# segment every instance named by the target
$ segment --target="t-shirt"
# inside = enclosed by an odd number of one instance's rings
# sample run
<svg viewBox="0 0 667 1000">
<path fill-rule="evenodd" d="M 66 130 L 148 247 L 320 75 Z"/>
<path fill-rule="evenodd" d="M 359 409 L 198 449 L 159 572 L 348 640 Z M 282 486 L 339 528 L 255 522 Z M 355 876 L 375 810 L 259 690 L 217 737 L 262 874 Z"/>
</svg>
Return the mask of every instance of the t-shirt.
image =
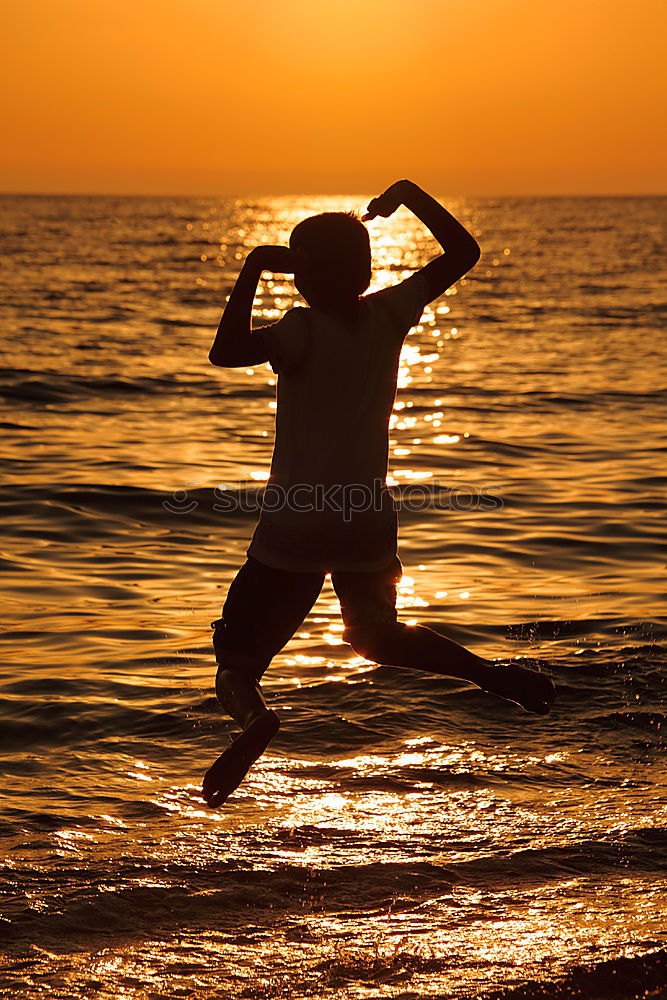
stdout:
<svg viewBox="0 0 667 1000">
<path fill-rule="evenodd" d="M 423 276 L 416 274 L 400 284 L 362 297 L 359 319 L 349 325 L 315 308 L 292 307 L 279 322 L 262 330 L 272 368 L 278 374 L 275 446 L 259 522 L 247 553 L 269 565 L 294 571 L 377 570 L 387 567 L 396 554 L 396 516 L 392 498 L 386 486 L 389 420 L 395 396 L 400 353 L 407 332 L 418 322 L 428 297 Z"/>
</svg>

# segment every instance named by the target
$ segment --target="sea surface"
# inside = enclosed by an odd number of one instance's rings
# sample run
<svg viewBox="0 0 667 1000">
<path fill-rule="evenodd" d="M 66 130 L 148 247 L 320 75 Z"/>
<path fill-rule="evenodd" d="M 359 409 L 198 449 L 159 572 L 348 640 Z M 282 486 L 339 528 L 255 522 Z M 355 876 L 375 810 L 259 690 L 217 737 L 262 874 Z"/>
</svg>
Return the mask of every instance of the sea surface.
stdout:
<svg viewBox="0 0 667 1000">
<path fill-rule="evenodd" d="M 541 659 L 559 688 L 552 715 L 538 718 L 455 680 L 368 663 L 343 643 L 337 603 L 328 581 L 309 619 L 268 671 L 265 688 L 284 725 L 277 739 L 224 809 L 209 812 L 198 795 L 202 774 L 236 731 L 215 703 L 210 628 L 248 543 L 271 452 L 276 390 L 270 369 L 215 370 L 206 359 L 219 315 L 244 255 L 257 243 L 284 243 L 298 220 L 325 209 L 362 209 L 369 197 L 227 200 L 212 198 L 2 197 L 0 406 L 2 433 L 0 736 L 0 888 L 1 996 L 16 998 L 355 998 L 667 998 L 666 535 L 667 370 L 664 229 L 667 201 L 659 198 L 444 199 L 476 234 L 484 254 L 475 271 L 429 308 L 405 344 L 391 437 L 391 483 L 421 489 L 421 503 L 401 502 L 401 620 L 428 623 L 487 657 Z M 406 210 L 370 224 L 375 261 L 373 289 L 402 280 L 436 250 L 420 224 Z M 255 300 L 257 323 L 272 322 L 298 299 L 290 280 L 264 281 Z M 220 489 L 240 499 L 237 512 L 216 509 Z"/>
</svg>

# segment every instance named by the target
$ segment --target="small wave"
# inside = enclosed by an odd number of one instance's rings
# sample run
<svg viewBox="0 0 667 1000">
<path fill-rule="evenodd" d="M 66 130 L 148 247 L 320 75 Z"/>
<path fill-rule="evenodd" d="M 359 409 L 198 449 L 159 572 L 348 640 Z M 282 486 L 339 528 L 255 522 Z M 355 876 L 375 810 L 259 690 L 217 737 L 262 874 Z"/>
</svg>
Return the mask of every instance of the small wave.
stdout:
<svg viewBox="0 0 667 1000">
<path fill-rule="evenodd" d="M 95 376 L 63 375 L 51 372 L 39 377 L 25 372 L 26 377 L 15 379 L 0 371 L 0 397 L 28 402 L 65 402 L 73 398 L 130 394 L 188 393 L 200 396 L 220 396 L 220 388 L 214 378 L 186 379 L 176 376 L 138 376 L 134 377 L 114 376 L 103 377 Z M 265 388 L 264 393 L 269 394 L 269 390 Z"/>
<path fill-rule="evenodd" d="M 619 957 L 603 961 L 579 965 L 570 971 L 565 977 L 549 982 L 534 980 L 517 987 L 485 994 L 483 1000 L 612 1000 L 665 1000 L 667 996 L 667 950 L 661 949 L 632 957 Z"/>
<path fill-rule="evenodd" d="M 595 632 L 615 626 L 619 627 L 624 624 L 624 620 L 620 618 L 585 618 L 576 620 L 549 620 L 531 621 L 513 624 L 508 624 L 505 628 L 505 638 L 518 641 L 556 640 L 566 638 L 583 637 Z"/>
<path fill-rule="evenodd" d="M 166 711 L 118 704 L 95 706 L 83 701 L 73 702 L 57 701 L 24 702 L 22 707 L 16 702 L 12 703 L 11 714 L 0 717 L 0 750 L 15 752 L 19 748 L 51 747 L 58 746 L 70 748 L 89 743 L 94 743 L 106 737 L 114 737 L 120 740 L 125 737 L 143 738 L 152 737 L 182 741 L 193 735 L 193 723 L 189 710 L 177 708 Z"/>
<path fill-rule="evenodd" d="M 264 485 L 243 485 L 233 488 L 215 487 L 183 490 L 179 483 L 173 493 L 132 486 L 91 485 L 62 486 L 58 484 L 35 486 L 16 483 L 4 488 L 0 503 L 6 518 L 15 517 L 24 521 L 28 513 L 37 517 L 41 508 L 51 522 L 55 521 L 53 508 L 69 512 L 91 512 L 115 518 L 125 517 L 151 524 L 157 521 L 183 532 L 204 522 L 218 524 L 230 517 L 257 518 L 261 507 Z M 467 509 L 477 502 L 475 495 L 443 483 L 397 485 L 391 491 L 401 516 L 406 519 L 422 517 L 431 510 L 441 513 L 459 502 Z M 497 510 L 499 498 L 490 492 L 488 496 L 480 492 L 479 499 L 490 510 Z"/>
<path fill-rule="evenodd" d="M 656 732 L 667 727 L 667 715 L 660 712 L 645 710 L 637 710 L 633 711 L 615 711 L 589 717 L 590 721 L 605 728 L 622 726 L 642 730 Z"/>
<path fill-rule="evenodd" d="M 664 985 L 667 974 L 667 951 L 659 950 L 631 957 L 623 957 L 577 966 L 564 977 L 554 981 L 532 980 L 517 987 L 490 992 L 477 990 L 467 995 L 466 1000 L 570 1000 L 667 1000 L 667 990 Z M 318 985 L 323 984 L 330 988 L 348 987 L 352 984 L 367 988 L 376 983 L 386 988 L 394 984 L 404 986 L 413 976 L 446 975 L 452 969 L 452 958 L 427 957 L 404 949 L 398 943 L 394 948 L 369 955 L 362 950 L 351 947 L 340 950 L 336 957 L 320 963 L 315 967 L 318 977 Z M 411 990 L 400 994 L 405 997 L 415 998 L 419 995 Z"/>
<path fill-rule="evenodd" d="M 25 486 L 17 484 L 4 488 L 0 501 L 0 506 L 6 519 L 15 518 L 21 525 L 29 518 L 33 518 L 35 523 L 45 519 L 55 528 L 61 520 L 65 539 L 71 538 L 71 516 L 86 518 L 87 514 L 101 515 L 117 524 L 119 520 L 128 520 L 145 525 L 158 524 L 183 534 L 204 524 L 220 523 L 222 519 L 232 517 L 256 518 L 261 504 L 261 487 L 224 491 L 225 502 L 222 507 L 214 489 L 187 490 L 187 496 L 180 487 L 173 493 L 132 486 L 59 486 Z M 86 529 L 83 523 L 77 528 L 86 536 Z"/>
<path fill-rule="evenodd" d="M 69 867 L 60 874 L 57 885 L 46 883 L 39 888 L 48 897 L 50 887 L 54 899 L 37 912 L 28 904 L 19 903 L 3 931 L 7 939 L 53 940 L 72 933 L 88 938 L 95 935 L 140 934 L 148 929 L 204 926 L 214 918 L 217 926 L 239 927 L 254 915 L 268 911 L 288 913 L 307 904 L 315 910 L 373 914 L 385 910 L 391 901 L 395 910 L 409 910 L 442 895 L 458 884 L 483 885 L 498 891 L 525 882 L 555 883 L 584 875 L 608 876 L 617 873 L 667 872 L 667 830 L 636 830 L 613 842 L 590 841 L 572 845 L 494 854 L 456 862 L 385 862 L 317 868 L 275 860 L 272 867 L 249 868 L 245 862 L 232 859 L 197 867 L 189 864 L 151 862 L 142 865 L 140 874 L 130 864 L 103 861 L 79 868 Z M 37 890 L 40 876 L 14 865 L 2 874 L 7 887 L 30 884 Z M 357 831 L 335 831 L 335 837 L 344 851 L 346 837 L 358 837 Z M 264 841 L 265 853 L 270 858 L 270 845 Z M 319 831 L 318 835 L 327 839 L 327 831 Z"/>
</svg>

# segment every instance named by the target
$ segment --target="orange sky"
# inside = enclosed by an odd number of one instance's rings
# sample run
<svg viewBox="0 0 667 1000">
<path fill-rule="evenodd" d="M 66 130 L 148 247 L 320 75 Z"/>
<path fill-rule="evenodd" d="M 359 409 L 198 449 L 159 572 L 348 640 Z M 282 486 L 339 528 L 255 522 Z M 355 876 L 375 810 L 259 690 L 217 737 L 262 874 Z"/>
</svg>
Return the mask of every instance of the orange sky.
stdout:
<svg viewBox="0 0 667 1000">
<path fill-rule="evenodd" d="M 0 85 L 4 138 L 0 161 L 0 191 L 186 193 L 372 192 L 399 176 L 408 176 L 444 194 L 664 192 L 666 175 L 664 39 L 667 33 L 666 0 L 243 0 L 14 0 L 5 6 L 0 45 Z"/>
</svg>

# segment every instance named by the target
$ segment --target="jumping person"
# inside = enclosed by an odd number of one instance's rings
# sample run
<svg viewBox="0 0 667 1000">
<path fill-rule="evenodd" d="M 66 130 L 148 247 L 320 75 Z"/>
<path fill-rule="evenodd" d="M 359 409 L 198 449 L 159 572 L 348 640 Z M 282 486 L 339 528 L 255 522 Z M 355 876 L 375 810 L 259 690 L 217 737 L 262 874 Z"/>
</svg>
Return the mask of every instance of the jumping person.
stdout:
<svg viewBox="0 0 667 1000">
<path fill-rule="evenodd" d="M 340 601 L 345 640 L 362 656 L 379 663 L 423 670 L 469 681 L 485 691 L 516 703 L 531 713 L 548 714 L 555 695 L 554 685 L 544 674 L 518 665 L 489 662 L 427 627 L 399 624 L 394 601 L 402 569 L 397 553 L 397 520 L 394 503 L 386 484 L 389 421 L 395 395 L 400 352 L 405 337 L 420 318 L 426 304 L 438 298 L 477 263 L 481 250 L 472 235 L 440 204 L 411 181 L 400 180 L 371 201 L 362 220 L 352 213 L 330 212 L 305 219 L 294 228 L 287 247 L 259 246 L 249 253 L 224 310 L 209 357 L 214 366 L 243 367 L 269 362 L 278 377 L 275 447 L 259 520 L 244 563 L 230 586 L 220 619 L 212 623 L 217 670 L 216 693 L 223 708 L 244 730 L 204 775 L 203 796 L 212 808 L 225 802 L 278 731 L 280 720 L 264 699 L 259 682 L 271 661 L 296 632 L 317 599 L 327 572 Z M 390 216 L 403 204 L 421 220 L 442 247 L 442 253 L 402 283 L 365 296 L 371 277 L 371 251 L 365 220 Z M 275 324 L 252 330 L 251 317 L 257 286 L 263 271 L 291 274 L 309 308 L 293 307 Z"/>
</svg>

